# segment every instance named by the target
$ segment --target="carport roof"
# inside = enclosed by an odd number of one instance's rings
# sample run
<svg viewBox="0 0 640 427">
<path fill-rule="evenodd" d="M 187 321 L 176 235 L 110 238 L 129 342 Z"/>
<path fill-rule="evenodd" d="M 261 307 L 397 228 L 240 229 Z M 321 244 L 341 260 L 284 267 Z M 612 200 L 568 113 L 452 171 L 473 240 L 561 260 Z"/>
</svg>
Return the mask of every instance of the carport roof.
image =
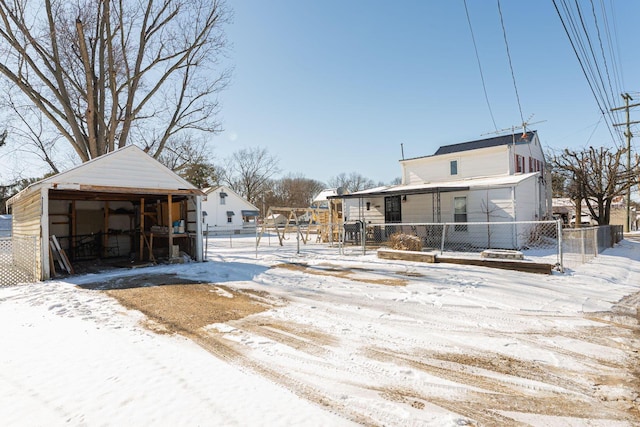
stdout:
<svg viewBox="0 0 640 427">
<path fill-rule="evenodd" d="M 342 199 L 372 197 L 383 196 L 427 194 L 464 191 L 480 188 L 495 188 L 512 186 L 539 174 L 538 172 L 524 174 L 477 178 L 452 181 L 435 182 L 419 184 L 386 186 L 378 187 L 340 196 L 330 196 L 331 199 Z"/>
</svg>

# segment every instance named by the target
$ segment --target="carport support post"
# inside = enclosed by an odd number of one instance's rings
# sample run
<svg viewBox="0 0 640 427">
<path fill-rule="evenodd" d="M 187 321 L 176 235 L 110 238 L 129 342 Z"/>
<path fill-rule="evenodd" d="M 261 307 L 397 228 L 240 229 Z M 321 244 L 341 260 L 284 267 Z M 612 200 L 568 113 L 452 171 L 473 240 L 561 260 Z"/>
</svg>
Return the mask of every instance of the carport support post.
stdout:
<svg viewBox="0 0 640 427">
<path fill-rule="evenodd" d="M 168 211 L 167 215 L 168 221 L 168 249 L 169 259 L 173 258 L 172 257 L 173 236 L 173 232 L 172 205 L 172 195 L 168 193 L 167 197 L 168 203 Z"/>
<path fill-rule="evenodd" d="M 201 196 L 195 196 L 196 216 L 196 233 L 195 246 L 196 260 L 201 263 L 205 258 L 203 250 L 203 221 L 198 221 L 198 212 L 201 216 L 202 214 Z"/>
<path fill-rule="evenodd" d="M 141 197 L 140 202 L 140 232 L 139 251 L 140 249 L 139 256 L 139 260 L 141 261 L 143 260 L 144 244 L 144 233 L 145 228 L 144 224 L 145 210 L 145 199 Z"/>
</svg>

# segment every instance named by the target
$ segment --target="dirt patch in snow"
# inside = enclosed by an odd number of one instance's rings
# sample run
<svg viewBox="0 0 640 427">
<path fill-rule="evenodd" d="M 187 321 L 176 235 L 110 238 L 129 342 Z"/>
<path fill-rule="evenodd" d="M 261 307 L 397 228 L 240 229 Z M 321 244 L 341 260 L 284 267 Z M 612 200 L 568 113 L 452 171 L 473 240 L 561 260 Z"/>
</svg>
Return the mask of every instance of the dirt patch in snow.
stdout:
<svg viewBox="0 0 640 427">
<path fill-rule="evenodd" d="M 365 273 L 371 271 L 363 268 L 348 268 L 333 264 L 325 263 L 312 266 L 304 263 L 284 263 L 282 264 L 276 264 L 273 268 L 279 268 L 311 274 L 325 276 L 339 277 L 358 282 L 372 284 L 390 286 L 406 286 L 408 282 L 404 279 L 396 278 L 379 278 L 358 276 L 358 273 Z"/>
<path fill-rule="evenodd" d="M 220 285 L 186 280 L 172 274 L 157 274 L 159 275 L 136 276 L 115 279 L 105 282 L 84 284 L 82 288 L 101 290 L 116 299 L 125 307 L 142 312 L 147 316 L 146 326 L 157 332 L 168 333 L 194 334 L 207 325 L 235 320 L 270 309 L 275 301 L 265 292 L 239 290 Z"/>
</svg>

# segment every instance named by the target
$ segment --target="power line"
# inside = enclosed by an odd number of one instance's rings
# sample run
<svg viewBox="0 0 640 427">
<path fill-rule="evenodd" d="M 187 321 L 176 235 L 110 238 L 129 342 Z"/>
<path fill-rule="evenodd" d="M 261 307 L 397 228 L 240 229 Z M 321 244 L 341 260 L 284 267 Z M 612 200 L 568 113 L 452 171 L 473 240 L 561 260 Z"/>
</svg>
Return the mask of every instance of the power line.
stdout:
<svg viewBox="0 0 640 427">
<path fill-rule="evenodd" d="M 613 141 L 623 142 L 620 133 L 617 139 L 614 135 L 613 126 L 613 114 L 607 106 L 609 104 L 607 96 L 602 93 L 607 91 L 596 63 L 600 79 L 598 79 L 594 70 L 582 38 L 581 34 L 569 8 L 564 0 L 560 0 L 566 16 L 566 21 L 561 13 L 556 0 L 552 0 L 556 11 L 585 77 L 606 124 Z M 591 46 L 587 30 L 576 0 L 576 5 L 581 20 L 582 28 L 589 44 Z M 593 49 L 591 49 L 593 59 L 597 62 L 597 58 L 593 54 Z M 572 30 L 570 33 L 567 23 Z M 584 54 L 581 57 L 579 50 Z"/>
<path fill-rule="evenodd" d="M 611 79 L 608 66 L 607 59 L 605 54 L 601 36 L 594 4 L 593 0 L 591 0 L 591 5 L 592 13 L 597 33 L 600 49 L 604 64 L 604 66 L 610 91 L 613 96 L 614 93 L 613 88 L 611 83 Z"/>
<path fill-rule="evenodd" d="M 509 64 L 510 69 L 515 91 L 518 106 L 522 123 L 524 124 L 525 121 L 524 118 L 521 105 L 514 72 L 508 43 L 507 39 L 506 30 L 504 24 L 503 17 L 501 9 L 500 0 L 497 0 L 497 4 L 501 23 L 502 27 L 503 33 Z"/>
<path fill-rule="evenodd" d="M 483 73 L 476 43 L 467 6 L 466 0 L 463 0 L 464 6 L 469 27 L 473 43 L 474 48 L 479 70 L 483 88 L 485 98 L 494 127 L 497 132 L 497 127 L 493 113 L 490 104 L 487 92 L 486 87 L 485 81 Z"/>
</svg>

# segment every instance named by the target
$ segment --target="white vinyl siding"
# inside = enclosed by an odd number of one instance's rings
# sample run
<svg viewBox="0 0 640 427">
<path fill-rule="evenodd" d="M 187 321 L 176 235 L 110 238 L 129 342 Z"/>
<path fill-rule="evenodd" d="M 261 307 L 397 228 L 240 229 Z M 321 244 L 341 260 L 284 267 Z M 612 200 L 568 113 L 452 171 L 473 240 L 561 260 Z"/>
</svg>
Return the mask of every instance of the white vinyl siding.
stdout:
<svg viewBox="0 0 640 427">
<path fill-rule="evenodd" d="M 446 181 L 453 178 L 462 179 L 500 175 L 505 174 L 509 169 L 509 153 L 508 146 L 499 146 L 449 154 L 402 161 L 404 181 L 405 184 L 418 184 L 432 182 Z M 457 175 L 452 175 L 452 161 L 456 162 Z"/>
</svg>

